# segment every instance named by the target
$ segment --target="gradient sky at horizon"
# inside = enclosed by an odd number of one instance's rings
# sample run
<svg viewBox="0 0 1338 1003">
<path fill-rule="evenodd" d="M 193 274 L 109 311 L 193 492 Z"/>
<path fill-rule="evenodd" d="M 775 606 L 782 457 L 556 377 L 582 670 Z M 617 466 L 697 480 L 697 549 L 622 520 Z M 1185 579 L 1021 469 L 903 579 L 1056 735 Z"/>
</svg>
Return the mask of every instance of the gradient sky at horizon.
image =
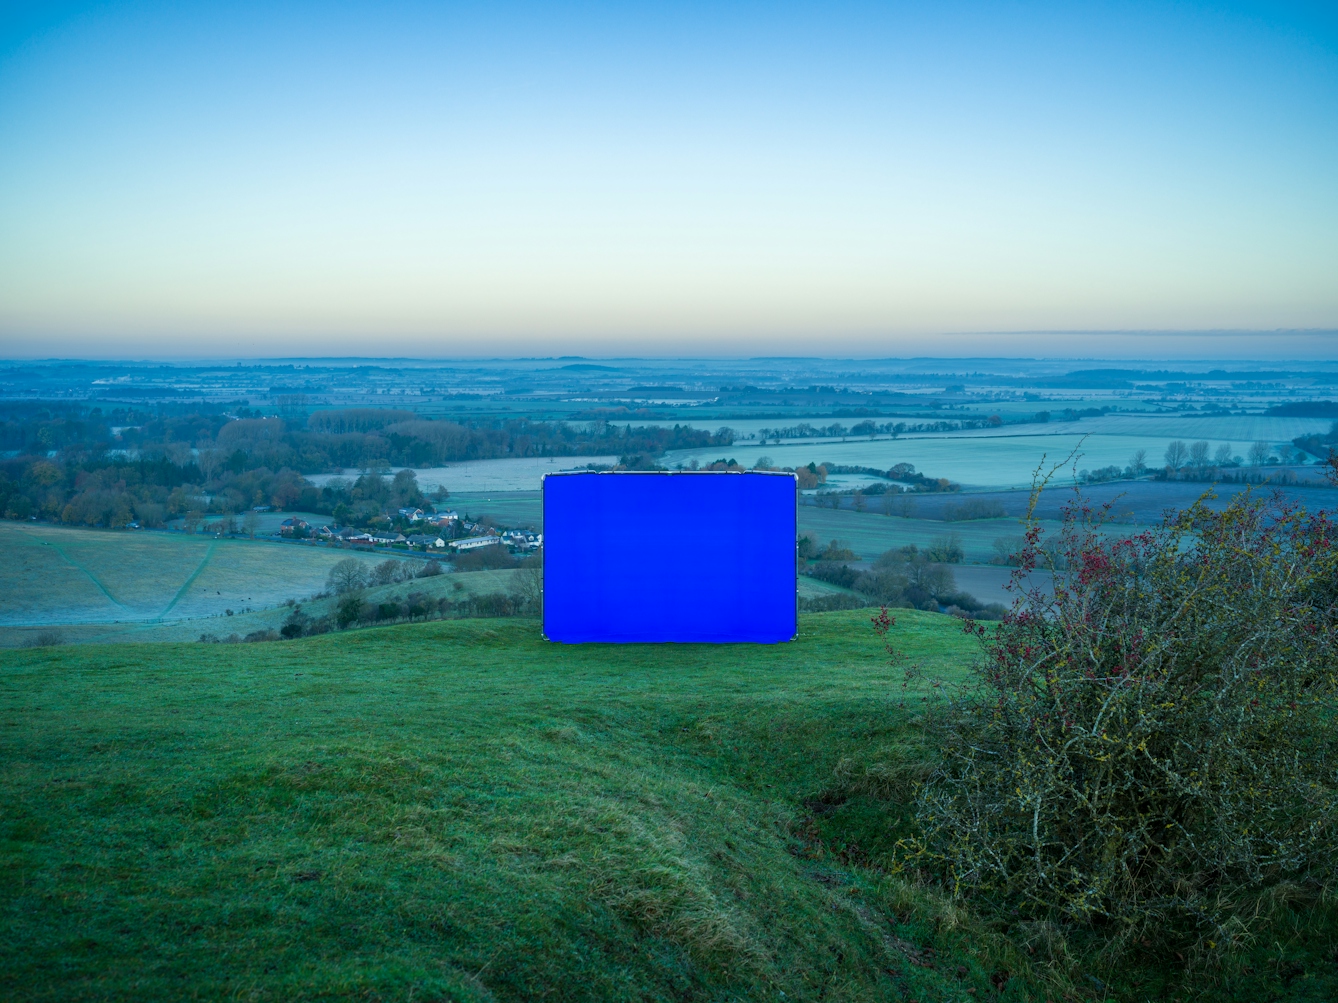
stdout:
<svg viewBox="0 0 1338 1003">
<path fill-rule="evenodd" d="M 936 354 L 1334 358 L 1338 347 L 1338 18 L 1332 5 L 1151 3 L 741 4 L 736 5 L 111 3 L 10 5 L 0 21 L 0 357 L 603 354 Z M 1030 334 L 1026 332 L 1185 331 L 1181 334 Z"/>
</svg>

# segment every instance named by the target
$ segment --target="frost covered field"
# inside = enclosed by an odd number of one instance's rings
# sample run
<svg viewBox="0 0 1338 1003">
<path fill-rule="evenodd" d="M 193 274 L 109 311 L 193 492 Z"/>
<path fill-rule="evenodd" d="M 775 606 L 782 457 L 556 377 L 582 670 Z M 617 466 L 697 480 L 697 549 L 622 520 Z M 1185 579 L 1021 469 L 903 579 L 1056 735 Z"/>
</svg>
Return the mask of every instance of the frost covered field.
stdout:
<svg viewBox="0 0 1338 1003">
<path fill-rule="evenodd" d="M 347 551 L 250 540 L 224 539 L 175 533 L 111 531 L 0 521 L 0 545 L 8 556 L 0 565 L 0 587 L 7 599 L 0 611 L 0 625 L 170 621 L 220 615 L 227 609 L 262 608 L 320 591 L 332 564 L 350 555 Z M 351 555 L 376 563 L 383 555 Z"/>
<path fill-rule="evenodd" d="M 1212 450 L 1228 443 L 1236 454 L 1245 455 L 1251 443 L 1261 440 L 1278 447 L 1298 436 L 1329 430 L 1329 419 L 1228 415 L 1116 414 L 1070 422 L 1011 424 L 996 429 L 854 438 L 812 438 L 762 444 L 745 438 L 730 446 L 668 452 L 659 462 L 670 467 L 731 458 L 750 468 L 765 456 L 776 466 L 801 466 L 810 462 L 886 468 L 906 461 L 926 475 L 948 478 L 968 487 L 1016 487 L 1030 485 L 1032 472 L 1043 460 L 1053 464 L 1078 449 L 1077 470 L 1128 464 L 1135 451 L 1144 449 L 1149 466 L 1158 466 L 1169 441 L 1208 441 Z M 607 455 L 476 460 L 416 470 L 419 486 L 427 492 L 443 486 L 454 495 L 482 496 L 492 492 L 538 491 L 544 473 L 617 463 L 618 456 Z M 737 421 L 718 421 L 742 434 L 753 434 L 760 425 L 797 424 L 787 419 Z M 856 475 L 833 475 L 829 486 L 850 489 L 873 479 Z M 337 477 L 355 478 L 360 471 L 350 469 L 340 474 L 310 474 L 307 479 L 320 486 Z M 841 419 L 842 424 L 853 424 L 857 419 Z"/>
<path fill-rule="evenodd" d="M 566 457 L 533 457 L 468 461 L 430 468 L 414 468 L 420 488 L 428 493 L 443 486 L 453 493 L 482 493 L 538 490 L 543 474 L 584 467 L 588 464 L 611 465 L 617 462 L 618 456 L 570 456 Z M 353 479 L 359 475 L 359 470 L 348 470 L 337 474 L 310 474 L 305 478 L 319 487 L 338 477 Z"/>
<path fill-rule="evenodd" d="M 1101 417 L 1061 423 L 1006 425 L 1000 428 L 870 439 L 812 439 L 762 445 L 742 441 L 729 448 L 729 457 L 749 467 L 765 456 L 778 466 L 799 466 L 814 461 L 884 469 L 905 461 L 926 475 L 944 477 L 970 487 L 1013 487 L 1029 485 L 1033 471 L 1040 463 L 1061 460 L 1077 449 L 1076 469 L 1094 469 L 1110 465 L 1126 466 L 1137 449 L 1145 449 L 1148 466 L 1158 466 L 1170 441 L 1208 441 L 1213 450 L 1227 442 L 1237 454 L 1244 455 L 1253 441 L 1265 441 L 1275 446 L 1289 443 L 1293 437 L 1329 429 L 1328 419 L 1287 418 L 1246 415 L 1164 415 L 1112 414 Z M 720 446 L 669 453 L 663 462 L 670 466 L 697 460 L 700 464 L 719 458 Z M 831 479 L 834 487 L 852 487 L 866 478 L 842 476 Z"/>
</svg>

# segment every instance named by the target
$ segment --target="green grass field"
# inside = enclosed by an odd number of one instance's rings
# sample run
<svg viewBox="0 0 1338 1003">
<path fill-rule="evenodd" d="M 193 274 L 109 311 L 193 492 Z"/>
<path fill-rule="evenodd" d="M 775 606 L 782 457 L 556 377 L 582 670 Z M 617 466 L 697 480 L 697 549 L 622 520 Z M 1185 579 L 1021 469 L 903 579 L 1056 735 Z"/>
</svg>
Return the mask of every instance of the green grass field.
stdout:
<svg viewBox="0 0 1338 1003">
<path fill-rule="evenodd" d="M 557 646 L 541 641 L 534 620 L 440 621 L 259 645 L 98 645 L 0 652 L 0 997 L 18 1000 L 928 1000 L 1189 999 L 1144 971 L 1145 991 L 1054 979 L 962 906 L 885 872 L 905 787 L 885 783 L 878 798 L 847 779 L 880 762 L 885 780 L 917 754 L 916 693 L 904 694 L 862 612 L 803 616 L 799 641 L 777 646 Z M 1193 998 L 1327 1000 L 1338 986 L 1319 949 L 1284 938 L 1268 950 L 1291 966 L 1285 986 L 1274 968 L 1218 981 Z M 896 642 L 932 674 L 959 678 L 975 650 L 955 619 L 899 610 Z"/>
</svg>

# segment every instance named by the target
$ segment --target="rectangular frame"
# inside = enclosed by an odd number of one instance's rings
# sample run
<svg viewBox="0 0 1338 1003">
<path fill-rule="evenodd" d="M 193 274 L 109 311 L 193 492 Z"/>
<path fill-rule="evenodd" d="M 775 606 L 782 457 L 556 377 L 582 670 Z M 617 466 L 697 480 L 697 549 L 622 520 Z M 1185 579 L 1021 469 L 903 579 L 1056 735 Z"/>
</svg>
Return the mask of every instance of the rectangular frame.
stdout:
<svg viewBox="0 0 1338 1003">
<path fill-rule="evenodd" d="M 789 472 L 646 472 L 620 471 L 547 473 L 542 479 L 544 526 L 544 637 L 562 643 L 781 643 L 797 637 L 797 477 Z"/>
</svg>

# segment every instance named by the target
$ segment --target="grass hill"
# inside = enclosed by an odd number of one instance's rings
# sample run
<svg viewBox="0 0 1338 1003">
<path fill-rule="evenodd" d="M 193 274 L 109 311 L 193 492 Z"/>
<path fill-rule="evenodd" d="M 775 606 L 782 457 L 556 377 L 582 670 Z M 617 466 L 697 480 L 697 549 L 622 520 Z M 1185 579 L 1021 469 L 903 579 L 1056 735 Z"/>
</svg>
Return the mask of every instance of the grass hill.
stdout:
<svg viewBox="0 0 1338 1003">
<path fill-rule="evenodd" d="M 886 873 L 894 823 L 916 767 L 918 697 L 885 662 L 863 611 L 802 616 L 799 641 L 779 646 L 557 646 L 541 641 L 535 620 L 440 621 L 255 645 L 151 644 L 88 645 L 0 652 L 0 995 L 7 999 L 490 1000 L 1038 1000 L 1062 997 L 1041 966 L 938 893 Z M 898 610 L 897 642 L 932 675 L 959 676 L 974 652 L 958 621 L 934 614 Z M 1286 944 L 1304 962 L 1287 998 L 1325 998 L 1338 984 L 1313 974 L 1310 947 Z M 1117 998 L 1099 980 L 1060 986 L 1073 998 Z M 1265 970 L 1239 998 L 1283 998 Z"/>
</svg>

